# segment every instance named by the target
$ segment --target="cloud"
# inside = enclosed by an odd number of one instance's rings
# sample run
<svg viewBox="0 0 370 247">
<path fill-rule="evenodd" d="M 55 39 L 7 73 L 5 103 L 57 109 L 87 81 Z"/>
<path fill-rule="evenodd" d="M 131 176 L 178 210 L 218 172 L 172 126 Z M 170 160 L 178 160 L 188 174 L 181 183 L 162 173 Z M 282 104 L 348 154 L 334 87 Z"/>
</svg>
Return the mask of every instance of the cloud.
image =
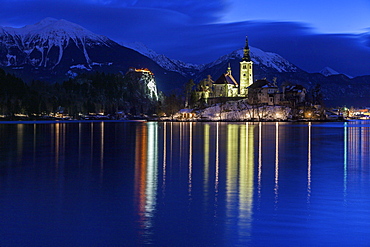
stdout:
<svg viewBox="0 0 370 247">
<path fill-rule="evenodd" d="M 120 11 L 124 12 L 128 10 L 137 11 L 144 11 L 151 9 L 154 14 L 162 11 L 171 12 L 175 12 L 181 15 L 187 16 L 189 21 L 196 23 L 209 23 L 214 22 L 220 19 L 230 5 L 230 1 L 224 0 L 203 1 L 195 0 L 185 0 L 181 1 L 175 0 L 160 0 L 156 1 L 148 0 L 63 0 L 59 1 L 51 0 L 6 0 L 2 5 L 2 10 L 3 14 L 0 15 L 5 17 L 15 13 L 19 16 L 25 17 L 29 17 L 47 13 L 47 15 L 55 14 L 59 14 L 71 16 L 79 12 L 86 15 L 88 11 L 93 11 L 92 14 L 97 12 L 97 10 L 102 9 L 104 13 L 107 9 L 116 13 Z M 141 16 L 144 18 L 147 13 L 145 13 Z M 12 12 L 4 12 L 4 10 L 8 10 Z M 32 6 L 32 11 L 28 8 Z"/>
<path fill-rule="evenodd" d="M 157 1 L 147 0 L 140 0 L 133 6 L 138 7 L 147 7 L 161 9 L 165 9 L 175 11 L 186 15 L 190 17 L 193 23 L 207 23 L 217 21 L 227 9 L 230 3 L 224 0 L 203 1 L 195 0 L 185 0 L 181 1 L 177 0 Z"/>
<path fill-rule="evenodd" d="M 84 0 L 84 2 L 89 3 L 113 7 L 116 8 L 123 8 L 146 9 L 158 9 L 172 11 L 188 16 L 193 22 L 201 23 L 208 22 L 212 22 L 218 20 L 225 11 L 230 5 L 230 1 L 222 0 L 205 1 L 193 0 L 164 0 L 160 1 L 146 0 Z"/>
</svg>

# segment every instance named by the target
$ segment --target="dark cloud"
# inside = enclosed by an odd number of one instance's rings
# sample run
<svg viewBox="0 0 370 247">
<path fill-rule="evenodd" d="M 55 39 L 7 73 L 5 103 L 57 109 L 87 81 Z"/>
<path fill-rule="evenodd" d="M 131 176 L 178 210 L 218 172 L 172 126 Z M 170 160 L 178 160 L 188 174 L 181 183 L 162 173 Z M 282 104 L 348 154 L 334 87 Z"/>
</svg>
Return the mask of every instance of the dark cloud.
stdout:
<svg viewBox="0 0 370 247">
<path fill-rule="evenodd" d="M 52 17 L 58 19 L 65 19 L 78 24 L 96 33 L 104 35 L 118 42 L 142 42 L 152 49 L 169 57 L 193 63 L 205 63 L 213 61 L 221 56 L 243 47 L 246 34 L 249 38 L 250 45 L 268 51 L 277 53 L 303 69 L 312 72 L 318 71 L 327 66 L 331 67 L 336 70 L 351 75 L 357 75 L 370 74 L 370 59 L 369 35 L 364 35 L 360 38 L 354 35 L 330 35 L 318 34 L 306 24 L 290 22 L 243 22 L 224 24 L 210 24 L 227 6 L 227 1 L 184 1 L 170 0 L 164 1 L 134 0 L 130 1 L 108 0 L 96 0 L 64 1 L 58 2 L 49 0 L 37 1 L 8 1 L 1 6 L 0 19 L 0 26 L 22 26 L 26 24 L 33 24 L 46 17 Z"/>
<path fill-rule="evenodd" d="M 147 0 L 138 0 L 136 4 L 133 5 L 136 7 L 146 7 L 162 9 L 166 9 L 178 12 L 186 15 L 190 17 L 193 23 L 207 23 L 217 21 L 227 9 L 229 5 L 227 1 L 223 0 L 204 1 L 194 0 L 185 0 L 181 1 L 177 0 L 157 1 Z"/>
<path fill-rule="evenodd" d="M 218 20 L 228 7 L 230 3 L 227 3 L 230 1 L 222 0 L 203 1 L 195 0 L 164 0 L 160 1 L 146 0 L 86 0 L 83 2 L 88 2 L 94 4 L 112 7 L 117 8 L 124 8 L 147 9 L 158 9 L 172 11 L 188 16 L 193 22 L 199 23 L 208 22 L 212 22 Z"/>
<path fill-rule="evenodd" d="M 188 17 L 188 21 L 195 23 L 208 23 L 217 21 L 227 9 L 229 5 L 228 0 L 214 0 L 210 1 L 188 0 L 178 1 L 180 0 L 163 0 L 159 1 L 145 0 L 64 0 L 60 1 L 50 0 L 5 0 L 5 3 L 1 6 L 4 17 L 12 13 L 18 15 L 29 17 L 42 14 L 50 16 L 50 14 L 57 12 L 64 15 L 73 15 L 79 12 L 84 13 L 88 11 L 93 11 L 92 15 L 97 9 L 101 9 L 104 11 L 110 10 L 115 12 L 131 10 L 134 11 L 144 11 L 142 17 L 145 18 L 146 12 L 149 8 L 152 12 L 157 13 L 163 11 L 176 13 L 180 16 L 183 15 Z M 5 12 L 5 9 L 14 10 L 14 12 Z M 32 11 L 27 7 L 32 7 Z"/>
</svg>

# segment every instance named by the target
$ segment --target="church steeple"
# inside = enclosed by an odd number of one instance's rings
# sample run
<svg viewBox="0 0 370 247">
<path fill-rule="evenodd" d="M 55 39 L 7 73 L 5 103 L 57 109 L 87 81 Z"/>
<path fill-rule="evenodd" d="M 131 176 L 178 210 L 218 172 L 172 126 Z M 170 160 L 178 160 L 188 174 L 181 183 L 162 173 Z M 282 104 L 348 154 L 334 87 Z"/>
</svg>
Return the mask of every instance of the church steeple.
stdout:
<svg viewBox="0 0 370 247">
<path fill-rule="evenodd" d="M 244 54 L 242 60 L 243 61 L 251 61 L 250 52 L 250 51 L 248 43 L 248 37 L 246 37 L 246 41 L 244 49 Z"/>
<path fill-rule="evenodd" d="M 231 69 L 230 62 L 228 65 L 227 74 L 230 74 L 231 76 Z"/>
<path fill-rule="evenodd" d="M 248 43 L 248 39 L 246 36 L 246 41 L 244 49 L 244 54 L 241 62 L 240 63 L 240 79 L 239 94 L 246 97 L 248 94 L 248 88 L 253 82 L 253 62 L 251 59 L 250 55 L 250 51 Z"/>
</svg>

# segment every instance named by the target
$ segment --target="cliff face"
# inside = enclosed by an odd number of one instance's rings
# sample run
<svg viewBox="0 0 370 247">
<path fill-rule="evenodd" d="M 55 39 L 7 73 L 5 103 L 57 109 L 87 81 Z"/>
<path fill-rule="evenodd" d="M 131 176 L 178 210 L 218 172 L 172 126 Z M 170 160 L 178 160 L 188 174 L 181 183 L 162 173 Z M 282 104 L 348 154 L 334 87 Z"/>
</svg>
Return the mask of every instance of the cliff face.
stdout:
<svg viewBox="0 0 370 247">
<path fill-rule="evenodd" d="M 138 97 L 147 99 L 151 101 L 157 101 L 161 99 L 162 98 L 162 94 L 158 89 L 156 84 L 156 80 L 154 75 L 149 69 L 143 68 L 142 69 L 130 68 L 128 72 L 126 73 L 125 78 L 135 85 L 137 87 L 132 89 L 135 91 L 131 92 Z"/>
</svg>

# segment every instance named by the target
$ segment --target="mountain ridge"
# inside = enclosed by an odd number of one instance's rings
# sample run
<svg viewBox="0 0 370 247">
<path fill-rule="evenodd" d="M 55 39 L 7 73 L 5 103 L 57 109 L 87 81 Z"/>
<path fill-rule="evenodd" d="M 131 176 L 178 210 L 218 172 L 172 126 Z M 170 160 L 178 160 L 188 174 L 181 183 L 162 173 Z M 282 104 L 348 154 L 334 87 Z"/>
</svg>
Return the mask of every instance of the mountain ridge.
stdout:
<svg viewBox="0 0 370 247">
<path fill-rule="evenodd" d="M 212 62 L 200 65 L 187 63 L 161 55 L 139 43 L 130 45 L 120 44 L 104 36 L 96 34 L 74 23 L 61 19 L 46 18 L 35 24 L 20 28 L 0 27 L 0 66 L 8 72 L 15 74 L 26 81 L 37 80 L 43 80 L 51 83 L 60 82 L 82 73 L 93 73 L 94 71 L 110 73 L 126 73 L 130 67 L 143 68 L 149 68 L 155 75 L 159 89 L 163 91 L 181 90 L 186 81 L 193 79 L 197 82 L 211 75 L 214 80 L 224 73 L 230 64 L 234 78 L 239 79 L 239 63 L 243 54 L 243 50 L 239 49 L 223 56 Z M 365 96 L 362 92 L 370 90 L 369 86 L 370 76 L 364 76 L 360 78 L 350 78 L 346 75 L 334 74 L 326 76 L 319 73 L 308 73 L 277 54 L 272 52 L 266 52 L 254 47 L 250 47 L 253 64 L 254 80 L 265 78 L 269 80 L 277 79 L 278 84 L 289 82 L 303 85 L 309 89 L 317 84 L 322 84 L 328 100 L 338 98 L 340 102 L 344 102 L 350 96 L 356 99 L 356 94 L 361 95 L 363 101 Z"/>
<path fill-rule="evenodd" d="M 181 73 L 185 76 L 193 76 L 197 73 L 200 73 L 207 69 L 215 66 L 231 59 L 237 59 L 241 60 L 243 56 L 243 47 L 230 53 L 220 57 L 216 60 L 212 62 L 205 64 L 196 64 L 186 63 L 179 60 L 169 58 L 162 54 L 157 53 L 141 43 L 135 43 L 133 44 L 125 44 L 125 46 L 135 50 L 144 55 L 152 59 L 165 69 L 175 71 Z M 275 53 L 262 51 L 263 50 L 250 46 L 251 54 L 251 58 L 255 65 L 261 65 L 275 69 L 279 72 L 296 72 L 302 70 L 279 55 Z"/>
<path fill-rule="evenodd" d="M 95 34 L 80 26 L 62 19 L 58 20 L 50 18 L 47 18 L 37 23 L 20 28 L 14 28 L 2 27 L 0 30 L 0 66 L 10 73 L 14 73 L 26 81 L 37 80 L 43 80 L 52 83 L 61 82 L 82 73 L 90 73 L 95 71 L 111 73 L 126 73 L 130 67 L 138 67 L 136 68 L 149 67 L 155 74 L 163 90 L 170 90 L 176 87 L 170 83 L 176 80 L 183 84 L 187 79 L 175 72 L 165 70 L 152 60 L 129 48 L 122 46 L 110 39 L 104 36 Z"/>
</svg>

